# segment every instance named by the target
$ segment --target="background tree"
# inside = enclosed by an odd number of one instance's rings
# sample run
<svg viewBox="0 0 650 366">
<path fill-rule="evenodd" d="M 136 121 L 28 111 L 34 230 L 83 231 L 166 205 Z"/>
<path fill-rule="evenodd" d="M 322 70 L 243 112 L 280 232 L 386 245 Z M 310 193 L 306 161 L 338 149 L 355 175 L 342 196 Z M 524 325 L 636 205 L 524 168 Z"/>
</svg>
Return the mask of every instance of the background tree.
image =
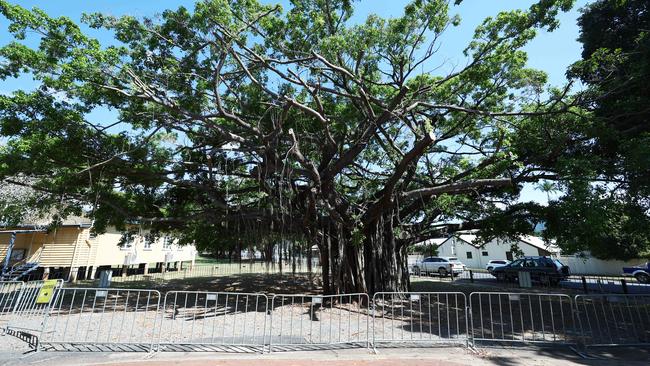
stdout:
<svg viewBox="0 0 650 366">
<path fill-rule="evenodd" d="M 550 137 L 546 131 L 553 123 L 571 127 L 580 115 L 566 91 L 546 87 L 546 74 L 526 67 L 527 56 L 521 48 L 535 36 L 536 30 L 557 28 L 556 14 L 572 6 L 572 0 L 541 0 L 526 11 L 512 10 L 484 20 L 464 52 L 468 63 L 445 74 L 435 52 L 445 32 L 459 22 L 446 0 L 414 0 L 398 17 L 385 19 L 372 15 L 359 24 L 351 24 L 352 2 L 345 0 L 293 0 L 288 10 L 251 1 L 212 0 L 197 3 L 194 9 L 167 10 L 155 19 L 88 14 L 82 20 L 90 27 L 114 32 L 115 45 L 102 45 L 67 18 L 52 18 L 38 9 L 30 11 L 0 0 L 0 8 L 16 41 L 0 48 L 0 74 L 3 78 L 29 74 L 40 83 L 39 89 L 0 96 L 0 132 L 8 141 L 0 153 L 0 177 L 8 182 L 19 176 L 30 176 L 32 188 L 79 208 L 89 208 L 99 231 L 109 225 L 123 227 L 126 222 L 138 222 L 158 230 L 179 230 L 185 242 L 196 240 L 203 246 L 221 246 L 246 234 L 247 240 L 261 242 L 268 237 L 297 238 L 320 247 L 325 292 L 399 291 L 408 289 L 407 246 L 449 228 L 449 219 L 462 220 L 464 228 L 478 227 L 496 215 L 524 217 L 520 208 L 510 209 L 522 184 L 547 177 L 542 162 L 556 161 L 571 129 L 554 128 Z M 117 111 L 117 122 L 93 121 L 88 114 L 99 107 Z M 533 230 L 530 221 L 520 219 L 520 230 Z"/>
<path fill-rule="evenodd" d="M 563 184 L 565 195 L 549 207 L 548 215 L 547 235 L 555 237 L 567 251 L 589 250 L 595 255 L 602 258 L 627 259 L 650 255 L 650 160 L 650 88 L 650 2 L 641 0 L 600 0 L 585 7 L 578 21 L 581 29 L 579 40 L 583 46 L 582 59 L 570 67 L 569 74 L 587 85 L 580 97 L 585 102 L 584 107 L 591 115 L 589 124 L 572 138 L 576 147 L 557 168 L 567 177 L 577 177 L 581 179 L 566 179 Z"/>
</svg>

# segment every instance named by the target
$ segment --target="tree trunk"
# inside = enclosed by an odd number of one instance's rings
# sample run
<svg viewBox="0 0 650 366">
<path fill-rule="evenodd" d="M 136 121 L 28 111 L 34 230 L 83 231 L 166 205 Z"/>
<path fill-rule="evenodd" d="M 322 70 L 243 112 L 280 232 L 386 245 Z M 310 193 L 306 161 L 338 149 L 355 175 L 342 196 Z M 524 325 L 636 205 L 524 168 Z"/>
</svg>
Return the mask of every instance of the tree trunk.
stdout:
<svg viewBox="0 0 650 366">
<path fill-rule="evenodd" d="M 409 279 L 406 248 L 399 245 L 394 235 L 393 224 L 393 217 L 389 216 L 387 218 L 382 217 L 366 227 L 365 241 L 361 244 L 352 242 L 350 231 L 339 225 L 332 225 L 332 230 L 326 230 L 319 247 L 321 251 L 323 275 L 323 289 L 326 294 L 361 293 L 373 294 L 380 291 L 393 292 L 400 292 L 407 291 L 409 287 Z"/>
<path fill-rule="evenodd" d="M 391 215 L 386 218 L 382 216 L 376 221 L 368 225 L 366 233 L 366 239 L 364 245 L 366 284 L 367 290 L 370 295 L 376 292 L 407 292 L 409 288 L 408 257 L 405 247 L 398 245 L 394 233 L 394 216 Z"/>
<path fill-rule="evenodd" d="M 324 240 L 323 240 L 319 246 L 321 267 L 322 269 L 322 276 L 323 290 L 324 294 L 331 294 L 332 292 L 330 284 L 330 272 L 329 255 L 327 251 L 327 247 Z"/>
</svg>

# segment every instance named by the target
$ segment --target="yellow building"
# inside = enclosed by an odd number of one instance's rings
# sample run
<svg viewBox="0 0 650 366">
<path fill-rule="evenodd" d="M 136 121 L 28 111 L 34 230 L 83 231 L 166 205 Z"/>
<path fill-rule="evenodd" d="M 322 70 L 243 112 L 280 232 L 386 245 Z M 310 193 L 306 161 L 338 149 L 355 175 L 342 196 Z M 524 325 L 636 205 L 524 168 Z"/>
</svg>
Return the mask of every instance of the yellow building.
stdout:
<svg viewBox="0 0 650 366">
<path fill-rule="evenodd" d="M 47 278 L 57 277 L 71 280 L 95 278 L 100 270 L 117 269 L 124 275 L 131 273 L 145 274 L 155 271 L 163 271 L 171 267 L 183 267 L 183 262 L 193 265 L 197 252 L 193 245 L 178 246 L 176 240 L 168 236 L 159 237 L 151 241 L 144 231 L 123 240 L 123 234 L 113 229 L 99 235 L 91 235 L 91 221 L 84 218 L 70 218 L 57 228 L 48 230 L 29 225 L 0 230 L 0 256 L 4 279 L 13 279 L 17 276 L 25 278 Z"/>
</svg>

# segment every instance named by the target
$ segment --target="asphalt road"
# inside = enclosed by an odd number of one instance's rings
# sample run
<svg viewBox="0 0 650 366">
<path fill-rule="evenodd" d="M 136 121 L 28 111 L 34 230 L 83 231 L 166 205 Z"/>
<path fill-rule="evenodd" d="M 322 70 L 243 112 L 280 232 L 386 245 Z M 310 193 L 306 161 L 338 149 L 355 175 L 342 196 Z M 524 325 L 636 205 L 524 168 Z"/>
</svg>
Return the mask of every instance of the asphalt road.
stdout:
<svg viewBox="0 0 650 366">
<path fill-rule="evenodd" d="M 588 293 L 608 293 L 623 294 L 624 290 L 620 279 L 601 279 L 586 277 L 586 287 Z M 517 282 L 510 282 L 506 283 L 500 282 L 493 276 L 486 272 L 474 272 L 474 284 L 498 287 L 502 287 L 506 289 L 510 287 L 519 287 Z M 650 284 L 641 284 L 632 279 L 628 279 L 626 285 L 628 294 L 650 294 Z M 576 276 L 560 282 L 558 287 L 581 291 L 585 288 L 581 278 Z M 442 281 L 450 281 L 449 277 L 440 278 L 436 273 L 426 277 L 430 278 L 434 280 L 439 279 Z M 463 276 L 456 280 L 468 283 L 470 280 L 468 274 L 463 274 Z M 539 283 L 533 283 L 533 287 L 539 287 Z"/>
</svg>

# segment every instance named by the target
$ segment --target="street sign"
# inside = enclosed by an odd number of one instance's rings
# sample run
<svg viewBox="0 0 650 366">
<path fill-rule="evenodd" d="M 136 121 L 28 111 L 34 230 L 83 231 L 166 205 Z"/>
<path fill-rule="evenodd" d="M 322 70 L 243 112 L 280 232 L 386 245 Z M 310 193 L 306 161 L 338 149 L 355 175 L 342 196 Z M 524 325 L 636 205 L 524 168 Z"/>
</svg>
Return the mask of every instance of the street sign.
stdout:
<svg viewBox="0 0 650 366">
<path fill-rule="evenodd" d="M 37 296 L 36 303 L 41 304 L 45 304 L 50 303 L 53 296 L 53 294 L 59 280 L 45 280 Z"/>
</svg>

